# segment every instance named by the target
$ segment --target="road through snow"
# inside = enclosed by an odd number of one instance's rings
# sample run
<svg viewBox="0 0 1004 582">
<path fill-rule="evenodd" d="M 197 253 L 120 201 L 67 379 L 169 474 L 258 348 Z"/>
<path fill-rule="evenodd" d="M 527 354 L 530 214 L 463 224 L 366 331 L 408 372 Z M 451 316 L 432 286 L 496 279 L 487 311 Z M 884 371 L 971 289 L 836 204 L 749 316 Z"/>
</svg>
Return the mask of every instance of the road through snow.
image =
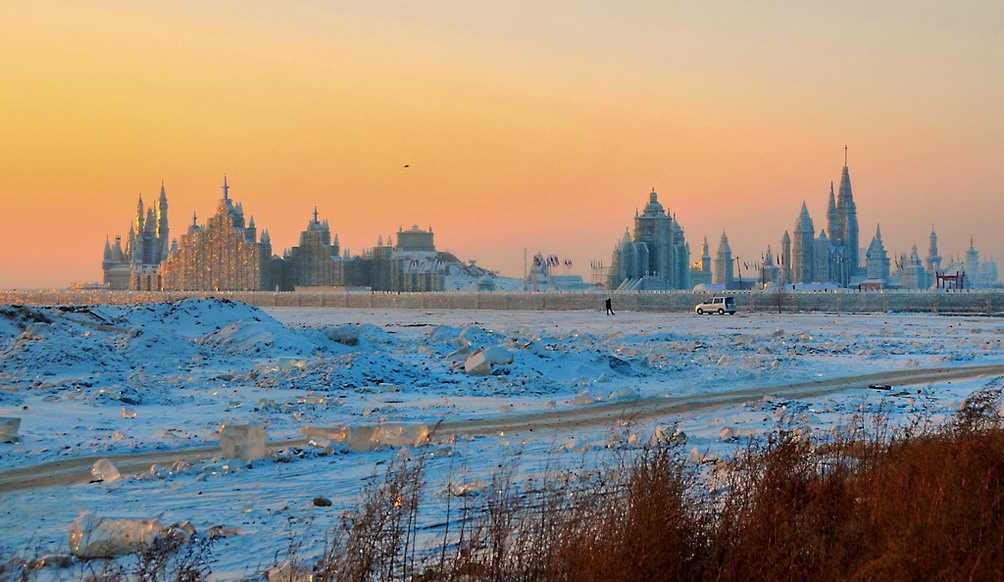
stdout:
<svg viewBox="0 0 1004 582">
<path fill-rule="evenodd" d="M 595 404 L 582 407 L 502 415 L 458 421 L 440 422 L 435 429 L 435 436 L 466 434 L 518 434 L 525 431 L 576 429 L 614 424 L 619 421 L 634 421 L 742 403 L 768 396 L 788 398 L 803 398 L 865 388 L 870 384 L 915 385 L 979 377 L 1004 375 L 1004 365 L 982 365 L 978 366 L 915 368 L 849 376 L 815 381 L 750 388 L 719 393 L 671 397 L 647 398 L 630 401 Z M 148 471 L 152 463 L 168 463 L 184 459 L 217 457 L 220 450 L 217 445 L 206 445 L 166 450 L 119 454 L 85 456 L 17 468 L 0 472 L 0 494 L 39 488 L 86 482 L 91 479 L 90 467 L 99 459 L 104 458 L 111 460 L 122 474 L 135 474 Z M 275 450 L 292 446 L 308 446 L 307 438 L 294 438 L 267 442 L 268 449 Z"/>
</svg>

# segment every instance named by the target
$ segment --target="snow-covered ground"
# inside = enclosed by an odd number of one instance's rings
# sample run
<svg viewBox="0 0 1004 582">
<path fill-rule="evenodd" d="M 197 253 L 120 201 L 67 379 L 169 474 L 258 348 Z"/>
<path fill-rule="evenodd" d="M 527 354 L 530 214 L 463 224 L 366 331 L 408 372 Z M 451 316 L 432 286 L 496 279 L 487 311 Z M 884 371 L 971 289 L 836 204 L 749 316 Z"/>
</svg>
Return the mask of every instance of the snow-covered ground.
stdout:
<svg viewBox="0 0 1004 582">
<path fill-rule="evenodd" d="M 0 416 L 23 419 L 16 442 L 0 445 L 0 471 L 79 457 L 137 454 L 215 445 L 222 424 L 253 422 L 266 426 L 269 440 L 303 437 L 302 427 L 449 422 L 491 417 L 520 419 L 523 412 L 574 410 L 659 397 L 701 398 L 736 391 L 873 373 L 1004 363 L 1004 319 L 926 315 L 741 314 L 723 317 L 648 313 L 444 311 L 257 308 L 238 303 L 193 299 L 170 305 L 106 306 L 63 308 L 0 307 Z M 783 415 L 823 432 L 881 408 L 896 422 L 924 412 L 937 416 L 952 412 L 971 391 L 1002 380 L 992 374 L 960 379 L 918 383 L 877 392 L 859 383 L 798 401 L 775 396 L 611 425 L 596 422 L 531 431 L 514 428 L 494 434 L 435 438 L 431 446 L 404 452 L 392 447 L 372 452 L 353 452 L 336 443 L 248 463 L 216 458 L 193 450 L 185 462 L 167 463 L 120 480 L 4 491 L 0 474 L 0 551 L 66 552 L 70 525 L 81 510 L 118 517 L 159 517 L 163 523 L 191 520 L 201 532 L 218 523 L 241 531 L 216 543 L 214 573 L 223 579 L 264 569 L 288 547 L 291 529 L 306 539 L 306 555 L 319 553 L 322 539 L 370 480 L 398 455 L 428 454 L 428 480 L 433 491 L 450 481 L 486 480 L 502 459 L 516 457 L 527 468 L 601 457 L 607 449 L 645 441 L 657 425 L 676 425 L 688 435 L 687 450 L 725 456 L 750 435 L 767 433 Z M 465 373 L 463 352 L 497 346 L 511 352 L 514 361 L 482 376 Z M 315 507 L 310 500 L 321 495 L 334 501 L 331 507 Z M 422 518 L 432 524 L 441 517 L 433 504 Z"/>
</svg>

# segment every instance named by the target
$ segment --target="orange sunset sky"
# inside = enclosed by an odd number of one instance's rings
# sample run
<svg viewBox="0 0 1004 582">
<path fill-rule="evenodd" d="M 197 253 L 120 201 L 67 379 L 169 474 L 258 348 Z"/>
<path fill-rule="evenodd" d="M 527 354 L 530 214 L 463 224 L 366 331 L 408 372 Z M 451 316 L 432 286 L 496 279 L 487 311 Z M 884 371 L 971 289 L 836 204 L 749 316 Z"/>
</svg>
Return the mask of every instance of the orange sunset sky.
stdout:
<svg viewBox="0 0 1004 582">
<path fill-rule="evenodd" d="M 441 2 L 227 2 L 3 2 L 0 10 L 0 288 L 63 287 L 74 281 L 98 281 L 105 236 L 126 235 L 138 193 L 151 202 L 166 182 L 173 234 L 181 234 L 195 210 L 202 220 L 214 210 L 224 172 L 229 175 L 232 196 L 270 233 L 276 253 L 295 244 L 315 204 L 348 249 L 358 252 L 405 225 L 433 225 L 437 246 L 510 276 L 522 275 L 524 248 L 569 259 L 588 281 L 590 260 L 609 261 L 611 249 L 653 186 L 684 228 L 695 259 L 705 235 L 715 248 L 724 228 L 736 255 L 753 263 L 793 225 L 803 199 L 821 229 L 830 181 L 839 179 L 846 143 L 864 247 L 880 222 L 888 251 L 897 255 L 916 243 L 924 254 L 932 222 L 939 233 L 942 257 L 964 253 L 972 234 L 981 253 L 1004 259 L 1004 2 L 981 2 L 612 2 L 470 1 Z"/>
</svg>

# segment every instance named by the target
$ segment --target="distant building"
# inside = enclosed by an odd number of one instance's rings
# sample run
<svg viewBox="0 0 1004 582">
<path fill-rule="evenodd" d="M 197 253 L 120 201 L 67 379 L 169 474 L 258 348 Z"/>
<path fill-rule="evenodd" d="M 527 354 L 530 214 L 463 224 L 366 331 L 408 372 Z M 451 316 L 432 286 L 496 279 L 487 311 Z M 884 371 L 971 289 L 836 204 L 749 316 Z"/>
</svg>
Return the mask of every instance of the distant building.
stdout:
<svg viewBox="0 0 1004 582">
<path fill-rule="evenodd" d="M 866 253 L 866 277 L 865 282 L 869 288 L 876 289 L 887 288 L 890 284 L 890 259 L 882 241 L 881 230 L 877 225 L 875 234 L 870 244 Z"/>
<path fill-rule="evenodd" d="M 839 187 L 835 190 L 831 181 L 827 206 L 826 227 L 817 233 L 807 205 L 804 200 L 792 232 L 785 231 L 781 241 L 780 263 L 777 283 L 801 285 L 814 284 L 838 285 L 845 287 L 855 284 L 866 278 L 865 270 L 861 267 L 858 219 L 847 163 L 845 150 L 845 163 L 842 169 Z"/>
<path fill-rule="evenodd" d="M 328 221 L 319 221 L 317 208 L 315 205 L 312 217 L 308 222 L 306 229 L 300 233 L 299 245 L 292 248 L 285 254 L 284 259 L 278 266 L 281 270 L 279 287 L 283 289 L 290 289 L 302 286 L 318 287 L 344 285 L 344 276 L 341 264 L 340 245 L 337 234 L 332 238 Z"/>
<path fill-rule="evenodd" d="M 527 276 L 523 282 L 522 290 L 529 291 L 566 291 L 587 290 L 592 287 L 578 275 L 562 275 L 555 273 L 555 269 L 559 269 L 565 264 L 556 256 L 546 257 L 538 252 L 534 257 Z"/>
<path fill-rule="evenodd" d="M 246 224 L 243 206 L 230 198 L 228 181 L 225 176 L 222 197 L 213 216 L 201 226 L 195 216 L 187 231 L 172 244 L 168 244 L 167 198 L 163 186 L 158 207 L 145 213 L 140 199 L 136 221 L 132 226 L 125 250 L 117 237 L 114 246 L 106 240 L 103 264 L 105 286 L 114 289 L 201 291 L 248 291 L 367 287 L 375 291 L 438 291 L 460 289 L 493 289 L 497 281 L 493 273 L 470 262 L 465 264 L 450 253 L 436 250 L 433 229 L 424 230 L 417 226 L 399 230 L 397 247 L 393 246 L 391 237 L 379 237 L 377 245 L 357 256 L 342 251 L 338 235 L 332 235 L 328 221 L 319 219 L 316 207 L 296 246 L 286 251 L 282 257 L 273 255 L 270 237 L 267 229 L 259 237 L 253 216 Z"/>
<path fill-rule="evenodd" d="M 691 265 L 689 273 L 689 283 L 693 286 L 711 284 L 713 267 L 709 244 L 706 236 L 704 237 L 701 249 L 701 257 Z"/>
<path fill-rule="evenodd" d="M 130 227 L 126 245 L 123 250 L 121 238 L 116 236 L 114 246 L 106 240 L 102 264 L 104 285 L 112 289 L 157 290 L 161 288 L 160 265 L 170 250 L 170 244 L 168 220 L 168 205 L 165 188 L 162 183 L 158 204 L 144 211 L 143 196 L 139 197 L 135 218 Z"/>
<path fill-rule="evenodd" d="M 962 258 L 950 258 L 943 264 L 942 257 L 938 255 L 937 236 L 932 227 L 928 255 L 925 259 L 927 279 L 929 288 L 938 286 L 937 275 L 944 275 L 958 276 L 959 285 L 963 288 L 991 288 L 1000 286 L 998 267 L 994 259 L 981 260 L 979 251 L 975 248 L 974 239 L 970 236 L 970 245 L 965 254 Z"/>
<path fill-rule="evenodd" d="M 194 220 L 187 232 L 180 237 L 177 248 L 171 252 L 161 266 L 163 290 L 190 291 L 253 291 L 274 289 L 271 245 L 267 229 L 258 242 L 254 217 L 246 226 L 242 205 L 233 203 L 229 196 L 229 185 L 224 177 L 223 196 L 219 201 L 215 213 L 204 226 L 199 226 Z"/>
<path fill-rule="evenodd" d="M 723 231 L 714 263 L 713 270 L 712 283 L 718 285 L 723 285 L 726 290 L 734 283 L 734 273 L 731 250 L 726 233 Z"/>
<path fill-rule="evenodd" d="M 685 240 L 683 229 L 674 217 L 670 215 L 658 201 L 658 194 L 653 190 L 649 195 L 649 201 L 640 215 L 636 213 L 633 236 L 627 232 L 614 250 L 607 282 L 607 289 L 689 289 L 689 247 Z"/>
</svg>

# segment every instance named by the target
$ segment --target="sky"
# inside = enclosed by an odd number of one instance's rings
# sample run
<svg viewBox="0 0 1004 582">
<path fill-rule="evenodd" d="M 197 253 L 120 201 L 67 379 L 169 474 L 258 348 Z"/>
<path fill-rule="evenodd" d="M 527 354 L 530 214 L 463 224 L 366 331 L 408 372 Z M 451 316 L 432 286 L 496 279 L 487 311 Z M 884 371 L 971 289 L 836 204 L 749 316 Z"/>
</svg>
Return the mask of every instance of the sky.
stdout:
<svg viewBox="0 0 1004 582">
<path fill-rule="evenodd" d="M 684 228 L 694 260 L 706 235 L 715 250 L 723 230 L 740 260 L 754 262 L 793 225 L 804 199 L 817 228 L 823 228 L 830 181 L 838 181 L 846 144 L 864 247 L 880 223 L 887 251 L 897 255 L 917 244 L 923 256 L 932 224 L 937 229 L 942 257 L 963 254 L 971 236 L 983 256 L 1004 257 L 1004 114 L 1004 2 L 770 2 L 428 1 L 424 2 L 256 1 L 178 2 L 4 2 L 0 10 L 0 288 L 47 288 L 100 279 L 105 237 L 126 236 L 140 194 L 152 202 L 166 184 L 172 232 L 181 233 L 196 212 L 201 222 L 214 211 L 225 172 L 232 197 L 271 234 L 274 252 L 294 246 L 316 206 L 346 248 L 357 253 L 404 226 L 433 227 L 438 248 L 511 276 L 523 275 L 524 249 L 573 261 L 572 272 L 589 280 L 592 260 L 609 264 L 611 251 L 652 189 Z"/>
</svg>

